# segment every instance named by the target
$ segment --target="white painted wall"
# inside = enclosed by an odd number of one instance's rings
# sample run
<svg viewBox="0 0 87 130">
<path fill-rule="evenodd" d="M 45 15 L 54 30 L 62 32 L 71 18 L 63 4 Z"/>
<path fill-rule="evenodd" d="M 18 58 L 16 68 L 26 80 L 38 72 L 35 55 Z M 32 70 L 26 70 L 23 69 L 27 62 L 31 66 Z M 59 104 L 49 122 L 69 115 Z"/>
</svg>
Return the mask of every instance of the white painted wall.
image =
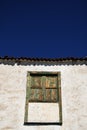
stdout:
<svg viewBox="0 0 87 130">
<path fill-rule="evenodd" d="M 50 123 L 55 122 L 59 122 L 59 107 L 58 103 L 29 103 L 28 106 L 28 122 L 52 122 Z"/>
<path fill-rule="evenodd" d="M 19 65 L 19 66 L 15 64 L 16 65 L 6 65 L 0 64 L 0 130 L 87 130 L 87 66 L 85 65 L 73 65 L 75 66 L 69 65 L 52 65 L 48 66 L 42 65 L 34 65 L 36 66 L 30 65 L 25 66 Z M 27 75 L 27 71 L 60 71 L 61 73 L 61 77 L 62 97 L 62 107 L 63 121 L 63 125 L 61 126 L 55 125 L 57 126 L 25 126 L 23 125 L 24 121 L 25 106 L 26 92 L 26 85 Z"/>
</svg>

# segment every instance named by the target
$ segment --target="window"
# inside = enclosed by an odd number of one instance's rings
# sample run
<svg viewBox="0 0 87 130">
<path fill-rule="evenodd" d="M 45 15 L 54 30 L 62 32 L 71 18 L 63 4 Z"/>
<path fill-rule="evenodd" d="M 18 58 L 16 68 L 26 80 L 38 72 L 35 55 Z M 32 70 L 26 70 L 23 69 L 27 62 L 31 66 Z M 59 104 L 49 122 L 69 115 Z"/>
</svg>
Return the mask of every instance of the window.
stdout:
<svg viewBox="0 0 87 130">
<path fill-rule="evenodd" d="M 60 72 L 28 72 L 27 77 L 27 82 L 26 97 L 25 114 L 25 121 L 24 119 L 25 124 L 62 124 L 62 116 L 61 99 L 61 89 L 60 76 Z"/>
</svg>

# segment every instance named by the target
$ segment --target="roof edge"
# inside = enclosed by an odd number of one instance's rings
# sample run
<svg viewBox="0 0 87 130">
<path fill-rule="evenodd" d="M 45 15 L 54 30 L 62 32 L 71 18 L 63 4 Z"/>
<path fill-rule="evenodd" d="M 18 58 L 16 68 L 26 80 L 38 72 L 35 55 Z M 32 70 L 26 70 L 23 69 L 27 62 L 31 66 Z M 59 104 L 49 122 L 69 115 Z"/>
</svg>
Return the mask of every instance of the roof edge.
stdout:
<svg viewBox="0 0 87 130">
<path fill-rule="evenodd" d="M 20 61 L 24 61 L 22 60 L 27 61 L 55 61 L 53 62 L 57 61 L 55 62 L 60 61 L 79 61 L 77 60 L 82 61 L 87 61 L 87 57 L 79 57 L 81 58 L 77 57 L 72 57 L 58 58 L 39 58 L 35 57 L 37 58 L 33 57 L 35 58 L 27 57 L 15 57 L 3 56 L 5 57 L 0 57 L 0 60 L 9 60 Z"/>
</svg>

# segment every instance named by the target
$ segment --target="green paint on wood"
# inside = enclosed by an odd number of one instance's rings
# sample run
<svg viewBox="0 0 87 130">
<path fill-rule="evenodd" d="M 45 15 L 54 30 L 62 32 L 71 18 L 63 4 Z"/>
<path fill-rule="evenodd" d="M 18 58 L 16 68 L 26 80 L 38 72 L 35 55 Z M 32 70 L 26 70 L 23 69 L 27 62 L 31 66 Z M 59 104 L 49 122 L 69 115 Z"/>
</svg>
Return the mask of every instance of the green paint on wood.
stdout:
<svg viewBox="0 0 87 130">
<path fill-rule="evenodd" d="M 47 72 L 28 72 L 27 77 L 27 81 L 26 96 L 25 112 L 25 117 L 24 121 L 27 122 L 28 120 L 28 106 L 29 102 L 47 102 L 52 103 L 50 102 L 55 102 L 59 103 L 59 120 L 62 124 L 62 109 L 61 94 L 61 73 L 59 72 L 55 73 L 57 72 L 51 72 L 53 73 Z"/>
<path fill-rule="evenodd" d="M 61 90 L 61 73 L 59 71 L 58 76 L 58 88 L 59 92 L 58 90 L 59 98 L 59 122 L 62 123 L 62 103 Z"/>
<path fill-rule="evenodd" d="M 29 92 L 30 84 L 30 77 L 31 79 L 30 74 L 29 72 L 27 75 L 27 84 L 26 93 L 26 97 L 25 110 L 25 115 L 24 122 L 27 122 L 28 120 L 28 103 L 29 101 L 28 102 L 29 98 L 30 92 L 29 94 L 30 90 Z"/>
</svg>

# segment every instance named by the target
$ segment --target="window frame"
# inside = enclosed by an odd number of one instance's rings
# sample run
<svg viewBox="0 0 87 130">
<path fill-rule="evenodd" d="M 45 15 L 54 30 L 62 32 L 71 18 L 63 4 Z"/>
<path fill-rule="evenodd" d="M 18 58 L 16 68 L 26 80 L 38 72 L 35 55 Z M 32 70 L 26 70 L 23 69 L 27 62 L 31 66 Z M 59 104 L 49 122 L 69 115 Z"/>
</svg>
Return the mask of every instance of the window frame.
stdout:
<svg viewBox="0 0 87 130">
<path fill-rule="evenodd" d="M 61 72 L 57 71 L 59 72 L 44 72 L 32 71 L 28 71 L 27 74 L 27 83 L 26 87 L 27 85 L 26 92 L 26 97 L 25 110 L 24 125 L 62 125 L 62 105 L 61 90 Z M 32 73 L 34 75 L 38 74 L 37 75 L 41 74 L 42 75 L 51 75 L 51 76 L 53 75 L 57 75 L 57 84 L 58 96 L 58 100 L 59 101 L 55 102 L 59 104 L 59 122 L 28 122 L 28 110 L 29 98 L 29 94 L 30 88 L 29 90 L 31 83 L 31 77 Z"/>
</svg>

